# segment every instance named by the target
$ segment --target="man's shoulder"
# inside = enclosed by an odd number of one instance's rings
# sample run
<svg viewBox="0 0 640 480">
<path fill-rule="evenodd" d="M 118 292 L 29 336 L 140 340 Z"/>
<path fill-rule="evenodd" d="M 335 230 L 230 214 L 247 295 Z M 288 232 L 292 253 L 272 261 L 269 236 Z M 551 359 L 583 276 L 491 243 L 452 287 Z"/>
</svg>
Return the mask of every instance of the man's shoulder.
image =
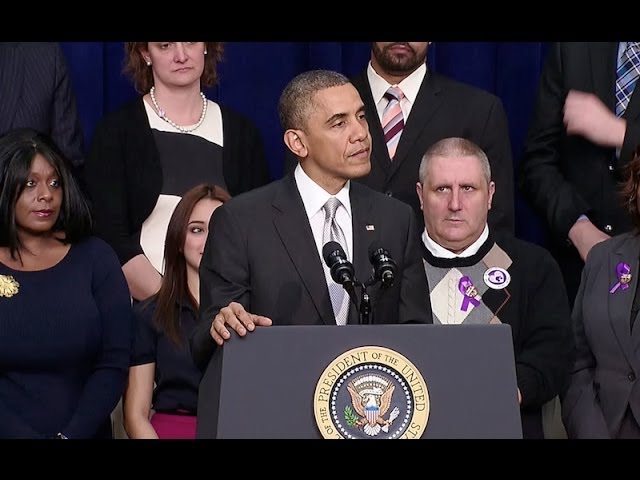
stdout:
<svg viewBox="0 0 640 480">
<path fill-rule="evenodd" d="M 62 50 L 60 44 L 56 42 L 16 42 L 12 45 L 17 51 L 21 53 L 45 55 L 55 55 L 59 54 Z"/>
<path fill-rule="evenodd" d="M 271 205 L 278 192 L 282 190 L 288 177 L 284 177 L 257 188 L 244 192 L 233 197 L 224 204 L 225 210 L 236 213 L 259 212 L 266 206 Z"/>
<path fill-rule="evenodd" d="M 452 96 L 466 102 L 472 100 L 479 103 L 492 104 L 497 103 L 503 105 L 499 97 L 493 93 L 489 91 L 471 84 L 460 81 L 440 74 L 434 73 L 431 81 L 450 92 Z"/>
<path fill-rule="evenodd" d="M 367 200 L 372 205 L 376 212 L 381 212 L 380 215 L 385 214 L 403 215 L 404 214 L 409 215 L 413 214 L 413 209 L 407 204 L 398 199 L 375 190 L 360 182 L 351 181 L 351 187 L 353 190 L 353 194 Z"/>
<path fill-rule="evenodd" d="M 360 91 L 363 89 L 369 89 L 369 83 L 367 75 L 367 70 L 366 68 L 359 71 L 354 75 L 350 79 L 351 83 Z"/>
<path fill-rule="evenodd" d="M 513 259 L 515 259 L 536 265 L 540 265 L 542 262 L 547 261 L 554 262 L 553 258 L 551 254 L 548 250 L 541 246 L 532 242 L 518 238 L 512 234 L 506 232 L 499 231 L 492 232 L 492 236 L 498 246 L 504 250 Z"/>
</svg>

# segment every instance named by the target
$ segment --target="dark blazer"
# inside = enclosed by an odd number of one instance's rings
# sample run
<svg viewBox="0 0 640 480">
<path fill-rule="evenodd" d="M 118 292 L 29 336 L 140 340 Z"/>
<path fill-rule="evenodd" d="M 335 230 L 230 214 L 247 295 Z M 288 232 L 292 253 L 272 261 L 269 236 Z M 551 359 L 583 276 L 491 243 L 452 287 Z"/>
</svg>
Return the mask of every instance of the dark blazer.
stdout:
<svg viewBox="0 0 640 480">
<path fill-rule="evenodd" d="M 87 160 L 85 176 L 92 201 L 96 224 L 96 232 L 115 248 L 122 265 L 143 251 L 138 241 L 141 227 L 153 210 L 161 191 L 163 178 L 158 150 L 141 97 L 105 116 L 96 129 Z M 258 129 L 246 118 L 222 106 L 221 107 L 224 137 L 223 158 L 223 173 L 228 190 L 232 196 L 266 184 L 270 178 L 262 140 Z"/>
<path fill-rule="evenodd" d="M 571 299 L 575 296 L 583 263 L 574 247 L 568 243 L 568 231 L 582 214 L 586 214 L 596 227 L 613 236 L 630 230 L 630 220 L 618 197 L 618 185 L 622 180 L 622 169 L 629 161 L 636 145 L 640 144 L 640 94 L 636 88 L 624 116 L 627 121 L 627 130 L 618 161 L 615 149 L 598 146 L 580 136 L 567 136 L 563 122 L 563 109 L 567 92 L 572 89 L 596 94 L 611 111 L 615 111 L 615 88 L 618 42 L 561 42 L 553 45 L 549 51 L 540 81 L 537 99 L 529 130 L 524 154 L 520 167 L 520 184 L 523 192 L 536 211 L 540 214 L 549 230 L 553 244 L 549 246 L 562 269 Z"/>
<path fill-rule="evenodd" d="M 0 136 L 13 129 L 25 127 L 33 128 L 52 137 L 57 145 L 77 168 L 84 163 L 83 138 L 75 100 L 64 56 L 58 43 L 22 42 L 0 43 Z"/>
<path fill-rule="evenodd" d="M 262 188 L 235 198 L 216 210 L 212 216 L 210 230 L 200 267 L 200 323 L 191 339 L 193 359 L 204 369 L 215 347 L 209 332 L 212 320 L 219 310 L 233 301 L 241 303 L 247 311 L 271 318 L 274 325 L 336 325 L 321 260 L 318 254 L 312 231 L 293 174 Z M 368 247 L 374 240 L 386 249 L 399 266 L 395 285 L 385 292 L 373 288 L 370 292 L 375 307 L 371 323 L 432 322 L 427 282 L 423 267 L 413 213 L 409 207 L 352 181 L 350 191 L 353 225 L 354 266 L 356 274 L 361 280 L 369 277 L 372 270 L 368 257 Z M 358 316 L 352 304 L 348 323 L 358 323 Z"/>
<path fill-rule="evenodd" d="M 419 227 L 423 227 L 423 219 L 415 186 L 418 179 L 418 170 L 423 155 L 432 144 L 446 137 L 464 137 L 479 145 L 488 156 L 496 189 L 492 208 L 489 213 L 488 224 L 495 230 L 514 231 L 514 201 L 512 156 L 506 114 L 499 98 L 490 93 L 431 72 L 427 73 L 419 91 L 399 141 L 394 159 L 390 161 L 382 128 L 365 71 L 351 81 L 359 92 L 365 105 L 372 140 L 371 171 L 369 175 L 358 180 L 375 190 L 397 198 L 412 206 L 417 215 Z"/>
<path fill-rule="evenodd" d="M 630 318 L 639 275 L 640 238 L 627 232 L 594 246 L 587 258 L 573 312 L 577 353 L 576 361 L 562 406 L 562 415 L 569 438 L 610 438 L 617 434 L 628 404 L 636 419 L 640 419 L 640 387 L 636 378 L 640 377 L 640 326 L 635 324 L 631 334 Z M 630 266 L 632 277 L 627 290 L 619 289 L 614 294 L 608 293 L 618 282 L 616 267 L 622 261 Z"/>
</svg>

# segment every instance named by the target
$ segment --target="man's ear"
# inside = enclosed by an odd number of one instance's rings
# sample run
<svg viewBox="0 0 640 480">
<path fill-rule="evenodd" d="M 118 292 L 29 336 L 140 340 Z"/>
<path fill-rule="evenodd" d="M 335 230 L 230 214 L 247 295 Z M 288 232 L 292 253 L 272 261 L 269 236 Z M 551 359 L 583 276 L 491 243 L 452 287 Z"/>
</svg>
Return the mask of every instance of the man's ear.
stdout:
<svg viewBox="0 0 640 480">
<path fill-rule="evenodd" d="M 417 181 L 416 186 L 416 192 L 419 199 L 420 207 L 421 210 L 423 210 L 423 187 L 421 183 Z"/>
<path fill-rule="evenodd" d="M 304 134 L 301 130 L 293 129 L 289 129 L 284 132 L 284 142 L 289 149 L 296 157 L 300 158 L 304 158 L 308 155 L 308 150 L 306 144 L 306 139 L 304 138 Z"/>
<path fill-rule="evenodd" d="M 493 197 L 495 193 L 495 184 L 492 180 L 489 184 L 488 206 L 488 210 L 491 210 L 492 205 Z"/>
</svg>

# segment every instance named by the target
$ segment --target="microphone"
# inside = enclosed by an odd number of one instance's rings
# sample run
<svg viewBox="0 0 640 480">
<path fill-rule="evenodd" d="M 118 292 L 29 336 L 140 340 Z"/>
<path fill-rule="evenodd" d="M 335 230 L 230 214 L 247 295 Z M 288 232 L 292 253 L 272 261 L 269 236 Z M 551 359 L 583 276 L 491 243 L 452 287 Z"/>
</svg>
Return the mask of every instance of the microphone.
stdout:
<svg viewBox="0 0 640 480">
<path fill-rule="evenodd" d="M 349 291 L 353 289 L 355 273 L 352 263 L 347 260 L 346 254 L 340 244 L 334 241 L 330 241 L 323 246 L 322 255 L 326 264 L 329 268 L 332 279 Z"/>
<path fill-rule="evenodd" d="M 384 248 L 376 244 L 372 244 L 369 248 L 369 259 L 374 268 L 374 278 L 381 282 L 383 288 L 390 288 L 394 283 L 397 272 L 397 264 L 391 257 L 388 251 Z"/>
</svg>

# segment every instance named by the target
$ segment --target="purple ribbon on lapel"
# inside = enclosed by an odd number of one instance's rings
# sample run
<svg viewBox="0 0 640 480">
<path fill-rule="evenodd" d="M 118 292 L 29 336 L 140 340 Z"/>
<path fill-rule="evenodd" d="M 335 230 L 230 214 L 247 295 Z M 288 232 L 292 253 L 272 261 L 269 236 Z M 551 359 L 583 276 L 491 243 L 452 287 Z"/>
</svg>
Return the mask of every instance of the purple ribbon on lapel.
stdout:
<svg viewBox="0 0 640 480">
<path fill-rule="evenodd" d="M 615 293 L 618 289 L 625 290 L 629 288 L 629 284 L 632 278 L 631 273 L 630 265 L 624 262 L 619 262 L 616 267 L 616 274 L 619 281 L 613 286 L 609 292 L 611 294 Z"/>
<path fill-rule="evenodd" d="M 461 310 L 466 312 L 468 308 L 470 303 L 477 307 L 480 303 L 479 300 L 479 296 L 476 289 L 471 280 L 468 276 L 463 276 L 460 280 L 458 285 L 459 291 L 463 294 L 464 298 L 461 306 Z"/>
</svg>

